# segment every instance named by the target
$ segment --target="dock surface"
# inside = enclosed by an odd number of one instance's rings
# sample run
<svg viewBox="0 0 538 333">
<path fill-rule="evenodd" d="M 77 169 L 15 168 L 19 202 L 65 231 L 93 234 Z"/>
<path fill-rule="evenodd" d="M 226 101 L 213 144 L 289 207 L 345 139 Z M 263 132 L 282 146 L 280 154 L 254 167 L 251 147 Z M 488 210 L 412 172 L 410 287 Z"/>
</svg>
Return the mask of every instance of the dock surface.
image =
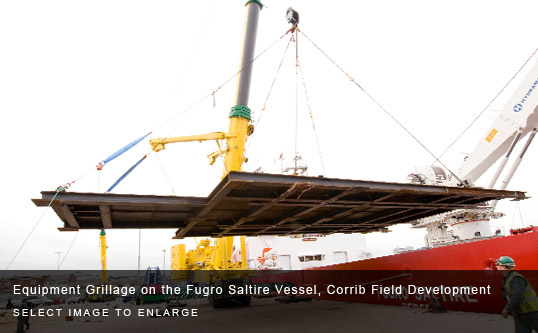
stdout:
<svg viewBox="0 0 538 333">
<path fill-rule="evenodd" d="M 111 315 L 107 317 L 76 317 L 71 321 L 66 321 L 65 316 L 35 317 L 30 319 L 31 325 L 29 332 L 55 333 L 60 332 L 115 332 L 170 332 L 174 331 L 189 332 L 252 332 L 425 332 L 510 332 L 514 330 L 513 318 L 505 319 L 499 315 L 450 311 L 442 313 L 431 313 L 423 309 L 381 305 L 327 301 L 315 301 L 291 303 L 277 302 L 274 297 L 263 299 L 253 299 L 250 306 L 214 309 L 206 299 L 190 300 L 184 302 L 188 305 L 177 309 L 196 309 L 197 316 L 156 317 L 135 315 L 140 310 L 157 309 L 164 312 L 165 304 L 135 306 L 129 303 L 115 302 L 98 304 L 92 303 L 69 305 L 58 305 L 43 308 L 55 309 L 61 307 L 65 313 L 69 308 L 86 309 L 105 308 L 113 312 L 117 309 L 130 309 L 133 314 L 128 317 Z M 14 332 L 16 327 L 16 318 L 12 317 L 12 311 L 3 311 L 0 321 L 0 332 Z"/>
</svg>

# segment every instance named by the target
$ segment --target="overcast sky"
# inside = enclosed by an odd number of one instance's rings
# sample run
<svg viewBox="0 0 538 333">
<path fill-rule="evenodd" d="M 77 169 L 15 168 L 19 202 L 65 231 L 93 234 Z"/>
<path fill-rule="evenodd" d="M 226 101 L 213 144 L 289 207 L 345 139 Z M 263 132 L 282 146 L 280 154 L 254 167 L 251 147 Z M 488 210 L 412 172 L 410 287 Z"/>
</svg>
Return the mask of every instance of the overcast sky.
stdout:
<svg viewBox="0 0 538 333">
<path fill-rule="evenodd" d="M 243 1 L 4 1 L 0 3 L 0 95 L 2 150 L 0 206 L 1 212 L 0 267 L 6 267 L 45 210 L 34 206 L 30 199 L 84 175 L 70 190 L 80 192 L 103 192 L 126 170 L 151 149 L 146 140 L 130 152 L 110 163 L 98 174 L 93 166 L 121 147 L 151 130 L 158 129 L 151 137 L 227 131 L 227 114 L 234 101 L 235 79 L 228 81 L 237 71 L 245 11 Z M 300 12 L 300 29 L 437 156 L 478 116 L 538 46 L 535 35 L 538 4 L 534 1 L 288 1 L 274 0 L 266 2 L 260 16 L 256 54 L 269 50 L 255 62 L 250 107 L 258 120 L 290 36 L 279 39 L 289 28 L 284 14 L 290 5 Z M 299 55 L 308 96 L 308 104 L 300 84 L 297 146 L 313 175 L 323 174 L 320 152 L 327 177 L 403 182 L 416 165 L 433 163 L 433 158 L 345 76 L 315 47 L 299 34 Z M 278 172 L 280 153 L 290 162 L 295 146 L 295 82 L 294 49 L 289 49 L 250 144 L 244 169 Z M 219 181 L 223 164 L 208 165 L 206 155 L 218 149 L 213 142 L 170 145 L 158 155 L 177 195 L 206 196 Z M 11 269 L 56 268 L 58 250 L 65 255 L 76 233 L 59 233 L 61 222 L 51 209 L 44 216 L 13 263 Z M 172 195 L 171 187 L 154 153 L 113 191 L 119 193 Z M 138 230 L 108 231 L 109 269 L 136 269 L 138 257 Z M 99 269 L 98 230 L 81 231 L 61 268 Z M 167 267 L 174 230 L 142 231 L 141 267 L 162 265 L 164 248 Z M 442 160 L 455 172 L 464 154 L 470 152 L 502 105 L 497 101 Z M 421 246 L 423 233 L 402 232 L 405 226 L 390 234 L 369 237 L 369 249 L 376 254 L 389 254 L 395 246 Z M 533 145 L 508 189 L 525 191 L 536 197 L 538 149 Z M 512 216 L 519 209 L 509 202 L 498 206 L 509 215 L 499 224 L 507 227 L 538 223 L 535 198 L 518 204 L 524 220 Z M 308 112 L 312 112 L 319 141 L 319 151 Z M 483 180 L 476 185 L 485 186 L 489 180 Z"/>
</svg>

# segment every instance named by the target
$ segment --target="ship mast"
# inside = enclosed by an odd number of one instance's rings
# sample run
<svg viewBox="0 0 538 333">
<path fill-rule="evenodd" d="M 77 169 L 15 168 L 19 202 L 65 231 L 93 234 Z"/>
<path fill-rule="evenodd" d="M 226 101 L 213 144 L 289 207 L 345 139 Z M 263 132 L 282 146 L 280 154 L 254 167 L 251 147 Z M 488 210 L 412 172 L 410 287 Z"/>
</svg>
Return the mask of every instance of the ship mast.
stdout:
<svg viewBox="0 0 538 333">
<path fill-rule="evenodd" d="M 216 140 L 219 150 L 208 155 L 212 165 L 218 157 L 224 156 L 224 161 L 225 169 L 223 175 L 223 179 L 230 171 L 241 171 L 242 165 L 246 158 L 244 157 L 245 145 L 247 138 L 253 131 L 253 127 L 250 123 L 251 119 L 251 110 L 247 107 L 248 103 L 252 73 L 252 63 L 254 59 L 254 54 L 259 15 L 263 5 L 259 0 L 249 0 L 246 4 L 246 8 L 247 12 L 245 21 L 243 38 L 235 101 L 233 106 L 229 114 L 229 124 L 228 133 L 216 132 L 207 134 L 175 137 L 150 139 L 150 144 L 155 152 L 165 149 L 165 145 L 169 143 Z M 226 148 L 222 150 L 218 140 L 226 140 Z"/>
</svg>

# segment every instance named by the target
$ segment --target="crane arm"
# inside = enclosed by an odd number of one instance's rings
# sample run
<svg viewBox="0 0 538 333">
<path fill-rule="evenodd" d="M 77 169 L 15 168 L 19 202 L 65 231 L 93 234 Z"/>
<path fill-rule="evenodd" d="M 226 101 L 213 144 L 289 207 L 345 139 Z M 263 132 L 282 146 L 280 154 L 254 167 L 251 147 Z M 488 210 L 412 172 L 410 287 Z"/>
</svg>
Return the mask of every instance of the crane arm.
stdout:
<svg viewBox="0 0 538 333">
<path fill-rule="evenodd" d="M 223 140 L 230 137 L 225 134 L 226 133 L 220 132 L 213 132 L 213 133 L 198 135 L 185 136 L 171 137 L 160 138 L 150 139 L 150 144 L 153 151 L 157 152 L 161 150 L 165 149 L 165 145 L 169 143 L 186 142 L 199 141 L 199 142 L 203 141 L 216 140 Z"/>
<path fill-rule="evenodd" d="M 477 180 L 502 156 L 511 150 L 512 144 L 517 142 L 518 140 L 534 130 L 538 125 L 538 61 L 530 70 L 512 96 L 508 101 L 498 116 L 489 128 L 471 154 L 469 154 L 457 173 L 458 178 L 462 180 L 468 185 L 472 185 Z"/>
</svg>

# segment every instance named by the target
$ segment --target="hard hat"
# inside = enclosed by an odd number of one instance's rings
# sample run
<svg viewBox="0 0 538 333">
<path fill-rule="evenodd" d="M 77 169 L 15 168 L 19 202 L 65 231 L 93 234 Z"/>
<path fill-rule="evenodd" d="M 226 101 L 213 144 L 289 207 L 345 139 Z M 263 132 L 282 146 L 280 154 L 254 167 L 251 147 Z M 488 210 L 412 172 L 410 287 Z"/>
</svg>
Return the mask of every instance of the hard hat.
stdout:
<svg viewBox="0 0 538 333">
<path fill-rule="evenodd" d="M 514 261 L 511 257 L 505 256 L 501 256 L 500 258 L 496 260 L 496 264 L 499 265 L 509 267 L 511 268 L 516 266 L 516 265 Z"/>
</svg>

